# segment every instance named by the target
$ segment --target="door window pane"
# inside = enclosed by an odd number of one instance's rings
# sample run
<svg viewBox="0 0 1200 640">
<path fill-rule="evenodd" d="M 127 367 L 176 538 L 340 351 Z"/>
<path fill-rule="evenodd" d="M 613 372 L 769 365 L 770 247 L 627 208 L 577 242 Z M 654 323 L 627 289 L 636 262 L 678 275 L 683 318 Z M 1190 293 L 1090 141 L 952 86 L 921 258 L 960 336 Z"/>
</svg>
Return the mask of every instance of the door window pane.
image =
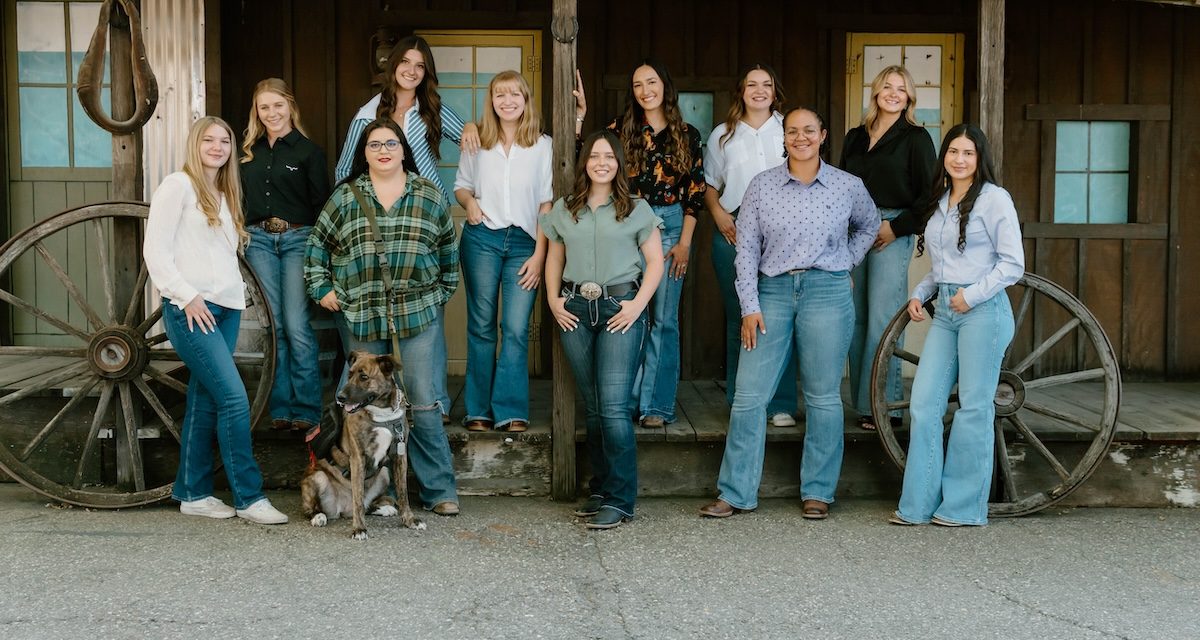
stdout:
<svg viewBox="0 0 1200 640">
<path fill-rule="evenodd" d="M 67 100 L 62 88 L 30 87 L 20 87 L 19 92 L 21 131 L 20 135 L 22 161 L 25 166 L 46 167 L 69 167 L 67 112 Z"/>
</svg>

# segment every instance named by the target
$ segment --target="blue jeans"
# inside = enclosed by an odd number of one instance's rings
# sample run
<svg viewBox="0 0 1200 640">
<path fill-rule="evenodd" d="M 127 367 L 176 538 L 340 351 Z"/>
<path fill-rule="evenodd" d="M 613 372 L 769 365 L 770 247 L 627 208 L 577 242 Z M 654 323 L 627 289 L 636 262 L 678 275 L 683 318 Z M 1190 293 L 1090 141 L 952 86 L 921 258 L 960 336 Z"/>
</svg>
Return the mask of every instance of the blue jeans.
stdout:
<svg viewBox="0 0 1200 640">
<path fill-rule="evenodd" d="M 871 249 L 863 261 L 851 273 L 854 283 L 853 296 L 856 318 L 849 356 L 850 401 L 854 409 L 861 415 L 868 416 L 872 415 L 871 400 L 873 360 L 881 338 L 892 317 L 908 303 L 908 271 L 913 252 L 914 236 L 903 236 L 879 250 Z M 890 358 L 886 388 L 888 401 L 899 401 L 902 397 L 901 365 L 899 358 Z M 880 209 L 881 219 L 890 221 L 900 214 L 900 209 Z M 897 343 L 898 348 L 903 346 L 902 338 Z"/>
<path fill-rule="evenodd" d="M 231 356 L 237 341 L 241 311 L 206 302 L 216 321 L 215 330 L 204 333 L 194 323 L 191 331 L 184 312 L 166 299 L 162 299 L 163 321 L 168 339 L 190 372 L 186 405 L 181 434 L 180 463 L 172 493 L 174 500 L 197 501 L 213 494 L 213 444 L 216 439 L 236 509 L 244 509 L 263 498 L 262 475 L 252 453 L 250 414 L 247 392 Z"/>
<path fill-rule="evenodd" d="M 756 348 L 742 354 L 725 450 L 718 479 L 719 497 L 738 509 L 756 508 L 765 450 L 767 393 L 778 386 L 791 351 L 796 351 L 806 410 L 806 428 L 801 469 L 801 497 L 832 504 L 840 473 L 844 444 L 844 419 L 840 387 L 854 316 L 848 272 L 809 271 L 759 278 L 759 299 L 767 333 L 758 335 Z"/>
<path fill-rule="evenodd" d="M 407 451 L 410 464 L 420 486 L 419 497 L 424 507 L 429 508 L 441 502 L 458 502 L 456 483 L 447 435 L 441 423 L 442 406 L 438 397 L 435 375 L 438 344 L 444 345 L 443 327 L 440 314 L 437 320 L 415 335 L 399 340 L 403 382 L 411 405 L 409 416 L 412 426 Z M 379 355 L 391 353 L 391 339 L 369 341 L 359 339 L 350 332 L 341 313 L 335 315 L 340 336 L 347 353 L 354 350 L 362 350 Z M 339 392 L 345 384 L 348 372 L 348 365 L 343 371 L 337 387 Z M 440 369 L 445 370 L 444 360 Z"/>
<path fill-rule="evenodd" d="M 673 261 L 668 259 L 664 266 L 665 271 L 650 305 L 649 332 L 638 380 L 639 413 L 642 417 L 654 415 L 662 418 L 667 422 L 673 422 L 676 418 L 675 410 L 677 387 L 680 375 L 680 350 L 679 307 L 684 282 L 683 278 L 675 278 L 670 275 Z M 663 220 L 661 238 L 664 254 L 680 240 L 683 224 L 683 210 L 679 204 L 662 207 L 654 207 L 654 213 Z"/>
<path fill-rule="evenodd" d="M 632 400 L 636 371 L 642 350 L 647 321 L 645 312 L 625 333 L 611 333 L 606 328 L 607 321 L 619 311 L 619 301 L 633 299 L 637 292 L 630 292 L 622 296 L 591 301 L 563 292 L 567 296 L 566 309 L 580 319 L 574 330 L 561 332 L 562 346 L 585 404 L 587 449 L 593 475 L 589 484 L 591 494 L 603 497 L 602 505 L 612 507 L 627 516 L 633 516 L 637 492 L 637 452 L 632 420 L 634 408 Z"/>
<path fill-rule="evenodd" d="M 737 247 L 728 243 L 723 235 L 714 231 L 712 243 L 712 261 L 726 317 L 726 387 L 727 404 L 733 406 L 739 360 L 742 351 L 740 334 L 741 326 L 741 308 L 734 284 L 736 276 L 734 263 Z M 767 416 L 779 413 L 796 414 L 798 406 L 797 383 L 797 360 L 794 351 L 789 358 L 782 378 L 767 406 Z M 736 219 L 737 210 L 733 214 Z"/>
<path fill-rule="evenodd" d="M 258 278 L 275 322 L 276 362 L 274 379 L 269 400 L 270 415 L 273 420 L 299 420 L 316 425 L 320 420 L 322 392 L 319 368 L 319 347 L 310 323 L 310 301 L 306 293 L 304 274 L 305 249 L 311 227 L 293 229 L 280 233 L 271 233 L 258 227 L 249 227 L 250 241 L 245 251 L 245 257 Z"/>
<path fill-rule="evenodd" d="M 994 420 L 994 397 L 1004 352 L 1013 337 L 1014 320 L 1008 297 L 1003 291 L 961 315 L 950 310 L 949 302 L 961 284 L 939 284 L 939 293 L 931 326 L 925 342 L 913 386 L 910 411 L 911 433 L 898 516 L 912 523 L 928 523 L 933 516 L 955 523 L 973 525 L 986 524 L 995 443 Z M 957 380 L 959 407 L 955 414 L 943 455 L 943 417 L 947 409 L 948 397 Z"/>
<path fill-rule="evenodd" d="M 463 229 L 460 246 L 464 283 L 467 296 L 467 362 L 465 398 L 467 420 L 481 419 L 493 421 L 497 429 L 515 420 L 529 421 L 528 353 L 529 320 L 538 291 L 520 288 L 518 272 L 535 251 L 536 243 L 524 229 L 513 226 L 494 231 L 483 224 L 467 225 Z M 502 336 L 497 358 L 497 315 Z"/>
</svg>

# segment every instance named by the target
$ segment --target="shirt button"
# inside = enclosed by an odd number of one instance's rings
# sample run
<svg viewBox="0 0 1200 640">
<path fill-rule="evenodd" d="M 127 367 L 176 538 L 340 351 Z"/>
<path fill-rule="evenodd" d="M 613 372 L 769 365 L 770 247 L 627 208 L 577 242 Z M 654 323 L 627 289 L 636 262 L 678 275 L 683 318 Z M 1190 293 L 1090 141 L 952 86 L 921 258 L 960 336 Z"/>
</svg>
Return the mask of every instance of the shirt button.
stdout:
<svg viewBox="0 0 1200 640">
<path fill-rule="evenodd" d="M 267 165 L 266 169 L 269 170 L 271 169 L 271 165 Z"/>
<path fill-rule="evenodd" d="M 268 190 L 265 194 L 266 196 L 270 196 L 271 194 Z"/>
</svg>

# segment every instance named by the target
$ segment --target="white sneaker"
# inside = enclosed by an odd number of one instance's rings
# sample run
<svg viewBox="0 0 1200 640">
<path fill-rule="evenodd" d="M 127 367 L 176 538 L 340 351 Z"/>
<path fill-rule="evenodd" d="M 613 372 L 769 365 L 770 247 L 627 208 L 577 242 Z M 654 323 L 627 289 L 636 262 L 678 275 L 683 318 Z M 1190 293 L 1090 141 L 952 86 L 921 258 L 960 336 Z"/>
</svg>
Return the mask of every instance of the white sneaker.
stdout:
<svg viewBox="0 0 1200 640">
<path fill-rule="evenodd" d="M 797 425 L 795 418 L 790 414 L 783 412 L 779 412 L 771 416 L 770 421 L 771 424 L 776 427 L 793 427 Z"/>
<path fill-rule="evenodd" d="M 236 510 L 236 515 L 242 518 L 258 524 L 270 525 L 277 524 L 286 524 L 289 517 L 273 507 L 267 498 L 263 498 L 244 509 L 240 509 Z"/>
<path fill-rule="evenodd" d="M 216 497 L 210 496 L 199 500 L 189 501 L 181 501 L 180 506 L 180 512 L 185 515 L 201 516 L 218 519 L 225 519 L 234 517 L 235 513 L 235 509 L 226 504 Z"/>
</svg>

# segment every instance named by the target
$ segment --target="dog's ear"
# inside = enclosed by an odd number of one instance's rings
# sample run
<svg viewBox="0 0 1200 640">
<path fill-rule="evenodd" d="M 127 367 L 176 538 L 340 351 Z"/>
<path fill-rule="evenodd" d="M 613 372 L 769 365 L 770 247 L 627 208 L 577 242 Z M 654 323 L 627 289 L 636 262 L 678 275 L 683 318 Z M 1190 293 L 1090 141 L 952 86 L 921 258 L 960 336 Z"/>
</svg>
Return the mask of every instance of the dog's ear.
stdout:
<svg viewBox="0 0 1200 640">
<path fill-rule="evenodd" d="M 396 369 L 396 362 L 392 355 L 388 354 L 376 355 L 376 361 L 381 371 L 384 375 L 391 376 Z"/>
<path fill-rule="evenodd" d="M 355 362 L 359 357 L 366 352 L 359 350 L 352 350 L 346 357 L 346 365 L 348 368 L 353 366 Z"/>
</svg>

